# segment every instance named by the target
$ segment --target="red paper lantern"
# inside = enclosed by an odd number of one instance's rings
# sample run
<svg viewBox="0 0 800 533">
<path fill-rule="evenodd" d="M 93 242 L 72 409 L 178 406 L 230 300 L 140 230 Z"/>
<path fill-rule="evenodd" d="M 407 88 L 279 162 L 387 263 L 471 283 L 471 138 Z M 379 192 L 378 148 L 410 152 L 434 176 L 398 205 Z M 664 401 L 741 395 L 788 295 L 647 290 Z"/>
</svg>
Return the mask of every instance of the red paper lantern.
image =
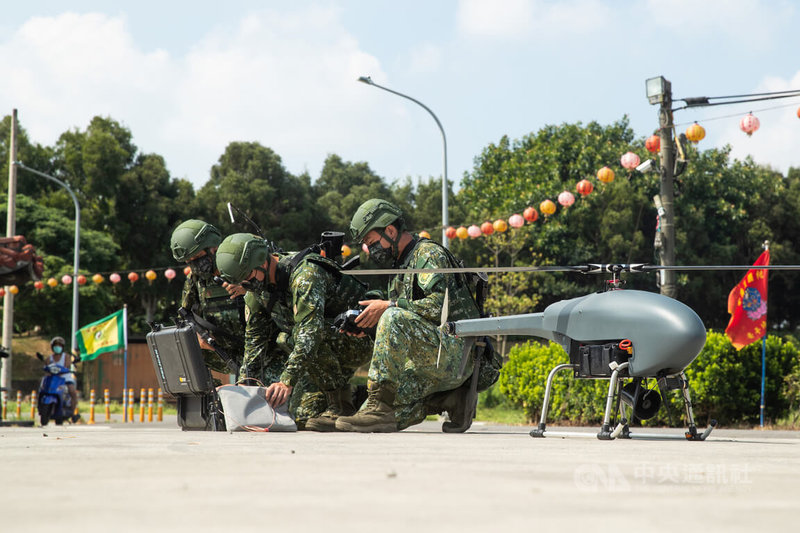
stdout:
<svg viewBox="0 0 800 533">
<path fill-rule="evenodd" d="M 705 137 L 706 133 L 705 129 L 696 122 L 694 124 L 690 125 L 687 129 L 685 133 L 688 140 L 695 143 L 700 141 Z"/>
<path fill-rule="evenodd" d="M 598 180 L 604 183 L 608 183 L 612 182 L 615 178 L 615 173 L 608 167 L 606 166 L 597 171 L 597 176 Z"/>
<path fill-rule="evenodd" d="M 40 280 L 38 280 L 34 282 L 34 287 L 35 289 L 40 290 L 44 288 L 44 283 Z"/>
<path fill-rule="evenodd" d="M 448 239 L 454 239 L 456 236 L 456 229 L 453 227 L 449 227 L 445 230 L 445 234 Z"/>
<path fill-rule="evenodd" d="M 467 229 L 469 237 L 474 238 L 480 237 L 482 233 L 480 227 L 474 224 L 470 226 L 469 225 L 468 231 Z"/>
<path fill-rule="evenodd" d="M 659 152 L 660 148 L 660 136 L 653 134 L 646 140 L 645 145 L 646 148 L 649 152 L 654 153 Z"/>
<path fill-rule="evenodd" d="M 139 279 L 139 277 L 138 273 L 134 272 L 130 272 L 127 276 L 132 285 L 133 284 Z"/>
<path fill-rule="evenodd" d="M 800 108 L 798 108 L 797 113 L 798 118 L 800 118 Z"/>
<path fill-rule="evenodd" d="M 174 269 L 170 268 L 169 268 L 165 270 L 164 275 L 168 280 L 169 281 L 170 281 L 176 277 L 176 273 Z"/>
<path fill-rule="evenodd" d="M 556 210 L 556 206 L 555 203 L 548 199 L 541 202 L 540 207 L 540 211 L 546 216 L 554 214 Z"/>
<path fill-rule="evenodd" d="M 523 218 L 529 222 L 535 222 L 538 218 L 538 211 L 534 207 L 530 206 L 523 211 Z"/>
<path fill-rule="evenodd" d="M 5 289 L 1 287 L 0 288 L 0 298 L 4 297 L 6 293 Z"/>
<path fill-rule="evenodd" d="M 585 197 L 593 191 L 593 185 L 588 179 L 583 179 L 576 185 L 576 189 L 578 193 Z"/>
<path fill-rule="evenodd" d="M 568 191 L 562 191 L 558 196 L 558 203 L 564 207 L 568 207 L 574 204 L 575 199 L 573 194 Z"/>
<path fill-rule="evenodd" d="M 85 285 L 87 281 L 87 278 L 83 275 L 82 274 L 77 277 L 77 281 L 79 285 Z"/>
<path fill-rule="evenodd" d="M 191 272 L 191 267 L 187 265 L 183 270 L 185 276 L 189 276 Z M 363 248 L 366 254 L 366 247 L 363 247 Z"/>
<path fill-rule="evenodd" d="M 121 277 L 117 272 L 113 273 L 109 276 L 109 280 L 114 284 L 119 283 L 117 282 L 121 281 Z"/>
<path fill-rule="evenodd" d="M 62 276 L 61 281 L 64 285 L 69 285 L 71 282 L 72 284 L 72 277 L 68 275 L 64 274 L 66 275 Z"/>
<path fill-rule="evenodd" d="M 750 113 L 742 118 L 740 122 L 740 129 L 750 136 L 760 127 L 760 123 L 759 119 Z"/>
<path fill-rule="evenodd" d="M 640 159 L 638 155 L 632 152 L 627 152 L 621 157 L 620 162 L 622 166 L 626 169 L 631 170 L 637 167 L 640 163 Z"/>
<path fill-rule="evenodd" d="M 490 235 L 494 233 L 494 228 L 491 222 L 485 221 L 481 226 L 481 231 L 486 235 Z"/>
</svg>

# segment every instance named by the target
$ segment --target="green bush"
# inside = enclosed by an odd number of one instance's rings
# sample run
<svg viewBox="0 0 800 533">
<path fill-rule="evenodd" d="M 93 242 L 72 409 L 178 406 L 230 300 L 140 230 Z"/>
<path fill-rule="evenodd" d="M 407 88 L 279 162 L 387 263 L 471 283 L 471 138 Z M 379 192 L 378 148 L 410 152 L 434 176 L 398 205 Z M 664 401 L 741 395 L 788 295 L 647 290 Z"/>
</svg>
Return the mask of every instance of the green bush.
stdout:
<svg viewBox="0 0 800 533">
<path fill-rule="evenodd" d="M 755 342 L 738 351 L 732 346 L 725 332 L 708 331 L 705 346 L 697 358 L 686 370 L 692 395 L 694 413 L 698 422 L 714 418 L 722 424 L 753 423 L 758 421 L 761 389 L 761 360 L 762 342 Z M 765 419 L 776 420 L 786 416 L 790 406 L 790 399 L 786 393 L 787 386 L 786 378 L 798 369 L 798 349 L 793 342 L 768 334 L 766 345 Z"/>
<path fill-rule="evenodd" d="M 756 342 L 737 352 L 724 333 L 709 331 L 705 347 L 686 371 L 689 382 L 696 422 L 702 426 L 713 417 L 723 425 L 757 422 L 759 417 L 761 370 L 761 342 Z M 511 348 L 508 363 L 502 368 L 499 382 L 500 390 L 512 405 L 522 408 L 530 421 L 536 421 L 540 415 L 547 375 L 556 365 L 569 362 L 566 352 L 556 343 L 542 344 L 534 340 Z M 573 380 L 571 371 L 563 370 L 554 379 L 547 422 L 555 421 L 584 424 L 596 424 L 602 421 L 609 380 Z M 798 373 L 799 351 L 792 342 L 770 335 L 767 340 L 766 417 L 773 420 L 785 417 L 796 399 L 790 390 L 792 379 L 787 377 Z M 671 391 L 666 400 L 675 425 L 680 417 L 685 418 L 683 403 L 679 391 Z M 645 424 L 665 424 L 669 421 L 666 409 L 662 408 L 657 416 Z M 654 379 L 648 381 L 648 387 L 656 387 Z"/>
</svg>

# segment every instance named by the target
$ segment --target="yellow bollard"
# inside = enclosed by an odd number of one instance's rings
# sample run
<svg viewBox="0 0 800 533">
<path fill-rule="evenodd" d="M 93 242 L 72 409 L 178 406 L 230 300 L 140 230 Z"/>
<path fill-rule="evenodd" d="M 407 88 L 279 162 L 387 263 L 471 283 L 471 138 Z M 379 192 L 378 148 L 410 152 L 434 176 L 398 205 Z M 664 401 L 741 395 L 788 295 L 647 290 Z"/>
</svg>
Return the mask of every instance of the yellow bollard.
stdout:
<svg viewBox="0 0 800 533">
<path fill-rule="evenodd" d="M 33 420 L 35 417 L 35 412 L 37 404 L 37 391 L 33 390 L 31 394 L 31 399 L 30 418 Z"/>
<path fill-rule="evenodd" d="M 105 418 L 106 422 L 110 422 L 110 392 L 108 388 L 104 389 L 104 400 L 105 414 Z"/>
<path fill-rule="evenodd" d="M 21 411 L 22 395 L 21 390 L 17 390 L 16 399 L 16 416 L 17 420 L 21 419 Z"/>
<path fill-rule="evenodd" d="M 134 389 L 130 388 L 128 392 L 128 421 L 132 423 L 134 422 L 134 411 L 135 407 L 134 404 L 135 400 L 135 396 Z"/>
<path fill-rule="evenodd" d="M 96 394 L 94 389 L 90 389 L 90 411 L 88 424 L 95 424 L 95 410 Z"/>
<path fill-rule="evenodd" d="M 143 423 L 145 419 L 145 406 L 146 392 L 144 388 L 140 388 L 139 413 L 139 423 Z"/>
<path fill-rule="evenodd" d="M 163 421 L 163 393 L 161 388 L 158 388 L 157 393 L 157 419 L 159 422 Z"/>
<path fill-rule="evenodd" d="M 154 393 L 154 389 L 152 388 L 148 388 L 148 422 L 153 422 L 153 413 Z"/>
</svg>

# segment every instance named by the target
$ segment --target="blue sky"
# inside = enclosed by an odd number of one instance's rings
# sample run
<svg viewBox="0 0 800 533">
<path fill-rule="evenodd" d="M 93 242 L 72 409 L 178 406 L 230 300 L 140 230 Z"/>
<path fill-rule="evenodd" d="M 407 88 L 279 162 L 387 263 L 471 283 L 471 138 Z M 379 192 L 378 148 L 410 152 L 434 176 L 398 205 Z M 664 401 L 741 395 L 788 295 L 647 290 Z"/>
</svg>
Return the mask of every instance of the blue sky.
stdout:
<svg viewBox="0 0 800 533">
<path fill-rule="evenodd" d="M 198 187 L 207 181 L 210 169 L 231 140 L 257 141 L 277 151 L 289 171 L 318 177 L 325 156 L 335 152 L 348 161 L 365 161 L 386 180 L 442 175 L 441 138 L 435 123 L 423 109 L 398 97 L 355 81 L 361 75 L 420 100 L 437 114 L 447 134 L 449 177 L 457 182 L 483 148 L 508 134 L 514 140 L 550 124 L 597 121 L 607 125 L 627 115 L 637 136 L 650 135 L 657 125 L 657 108 L 646 103 L 644 79 L 662 74 L 672 82 L 674 97 L 727 95 L 800 88 L 800 5 L 781 0 L 676 0 L 626 1 L 570 0 L 453 0 L 388 2 L 377 0 L 214 1 L 173 2 L 142 0 L 137 2 L 73 1 L 16 2 L 5 7 L 0 23 L 0 114 L 17 108 L 22 125 L 36 143 L 52 144 L 65 129 L 85 128 L 93 115 L 109 115 L 130 128 L 141 151 L 162 154 L 172 175 L 189 179 Z M 680 131 L 696 119 L 708 130 L 700 148 L 732 146 L 734 157 L 748 156 L 784 172 L 791 166 L 800 167 L 800 99 L 675 112 Z M 761 129 L 749 138 L 738 129 L 739 118 L 751 110 L 761 119 Z"/>
</svg>

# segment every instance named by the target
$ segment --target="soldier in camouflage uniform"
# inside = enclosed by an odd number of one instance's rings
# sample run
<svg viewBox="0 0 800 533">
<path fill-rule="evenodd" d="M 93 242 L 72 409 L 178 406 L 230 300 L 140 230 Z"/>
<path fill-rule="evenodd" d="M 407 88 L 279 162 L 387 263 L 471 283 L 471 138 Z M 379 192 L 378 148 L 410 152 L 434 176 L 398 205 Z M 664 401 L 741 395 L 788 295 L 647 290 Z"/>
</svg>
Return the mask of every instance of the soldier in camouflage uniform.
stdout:
<svg viewBox="0 0 800 533">
<path fill-rule="evenodd" d="M 187 263 L 191 270 L 185 282 L 181 299 L 181 306 L 206 322 L 212 335 L 219 346 L 237 366 L 241 364 L 244 350 L 244 298 L 240 296 L 232 298 L 226 289 L 213 281 L 215 275 L 214 254 L 222 239 L 219 231 L 212 225 L 200 220 L 192 219 L 181 223 L 174 231 L 171 237 L 170 247 L 176 261 Z M 231 373 L 231 369 L 213 349 L 200 339 L 206 365 L 209 369 L 224 373 Z"/>
<path fill-rule="evenodd" d="M 424 420 L 426 415 L 442 407 L 449 412 L 452 421 L 444 423 L 443 430 L 463 431 L 471 422 L 472 412 L 466 412 L 464 395 L 456 393 L 471 375 L 473 353 L 464 349 L 464 339 L 442 334 L 439 328 L 446 292 L 449 300 L 448 313 L 449 320 L 477 318 L 480 312 L 462 274 L 419 273 L 397 274 L 389 284 L 388 299 L 361 301 L 366 307 L 355 322 L 362 327 L 377 326 L 373 355 L 368 376 L 369 397 L 361 411 L 354 416 L 338 418 L 336 428 L 343 431 L 376 432 L 397 431 Z M 371 260 L 384 268 L 449 268 L 458 266 L 454 257 L 439 244 L 406 231 L 401 210 L 385 200 L 373 199 L 362 204 L 353 217 L 350 228 L 353 239 L 364 243 L 368 248 Z M 431 399 L 449 397 L 450 404 L 430 406 Z M 448 395 L 442 395 L 443 391 L 455 391 Z"/>
<path fill-rule="evenodd" d="M 274 406 L 281 405 L 291 397 L 292 403 L 299 404 L 295 415 L 301 426 L 306 415 L 305 429 L 317 431 L 335 431 L 335 421 L 341 414 L 354 412 L 349 381 L 357 368 L 369 361 L 373 346 L 369 339 L 348 337 L 332 329 L 333 319 L 342 312 L 355 308 L 366 292 L 366 286 L 351 276 L 342 275 L 338 264 L 310 250 L 287 254 L 275 253 L 266 241 L 251 234 L 242 233 L 228 236 L 221 244 L 217 252 L 217 266 L 222 277 L 230 283 L 239 283 L 249 291 L 247 298 L 249 313 L 246 335 L 247 348 L 243 367 L 245 372 L 253 372 L 252 367 L 260 367 L 268 378 L 267 399 Z M 323 393 L 328 406 L 314 411 L 313 398 L 309 399 L 305 379 Z"/>
</svg>

